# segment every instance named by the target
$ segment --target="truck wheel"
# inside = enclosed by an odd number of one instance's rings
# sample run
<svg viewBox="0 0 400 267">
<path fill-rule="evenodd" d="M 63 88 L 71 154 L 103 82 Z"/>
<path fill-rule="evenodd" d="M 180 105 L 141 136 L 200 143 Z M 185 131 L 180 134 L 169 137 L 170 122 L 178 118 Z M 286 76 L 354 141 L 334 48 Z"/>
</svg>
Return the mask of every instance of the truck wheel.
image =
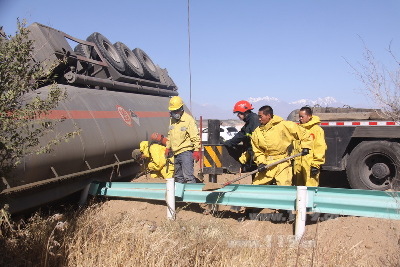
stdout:
<svg viewBox="0 0 400 267">
<path fill-rule="evenodd" d="M 138 77 L 140 78 L 144 76 L 144 71 L 142 66 L 137 57 L 133 52 L 133 51 L 128 48 L 124 43 L 120 42 L 116 42 L 114 45 L 116 49 L 120 55 L 125 65 L 125 72 L 124 72 L 127 76 L 131 76 Z"/>
<path fill-rule="evenodd" d="M 81 44 L 77 44 L 79 45 L 75 46 L 74 51 L 77 54 L 84 57 L 89 58 L 90 58 L 90 48 L 89 50 L 88 46 Z"/>
<path fill-rule="evenodd" d="M 139 48 L 135 48 L 133 51 L 133 52 L 137 57 L 141 64 L 142 64 L 144 72 L 146 78 L 154 80 L 159 81 L 159 76 L 157 72 L 156 67 L 152 60 L 150 58 L 143 50 Z"/>
<path fill-rule="evenodd" d="M 90 58 L 91 52 L 90 54 L 90 49 L 87 45 L 77 44 L 79 45 L 75 46 L 74 51 L 76 54 L 87 58 Z M 82 61 L 81 64 L 82 66 L 85 70 L 92 65 L 87 62 Z"/>
<path fill-rule="evenodd" d="M 101 56 L 105 58 L 111 66 L 121 73 L 125 72 L 125 66 L 119 54 L 113 45 L 106 37 L 101 34 L 97 32 L 93 32 L 87 39 L 87 41 L 95 43 L 98 49 L 101 54 Z M 95 59 L 100 60 L 94 48 L 92 52 L 93 59 L 94 57 Z"/>
<path fill-rule="evenodd" d="M 355 147 L 355 149 L 350 154 L 346 170 L 349 183 L 352 188 L 362 189 L 385 190 L 399 185 L 400 175 L 400 144 L 395 142 L 383 141 L 363 141 Z"/>
</svg>

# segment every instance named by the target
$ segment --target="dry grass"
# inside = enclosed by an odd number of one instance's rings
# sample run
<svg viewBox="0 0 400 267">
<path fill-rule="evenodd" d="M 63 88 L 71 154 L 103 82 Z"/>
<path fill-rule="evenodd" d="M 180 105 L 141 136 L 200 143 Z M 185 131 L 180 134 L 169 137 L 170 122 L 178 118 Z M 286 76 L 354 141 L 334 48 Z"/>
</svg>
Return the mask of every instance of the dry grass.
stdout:
<svg viewBox="0 0 400 267">
<path fill-rule="evenodd" d="M 0 246 L 2 249 L 0 259 L 0 266 L 64 266 L 66 262 L 65 259 L 65 242 L 68 228 L 68 224 L 65 220 L 65 215 L 57 214 L 44 218 L 37 213 L 26 221 L 12 222 L 8 223 L 6 216 L 0 217 L 0 222 L 2 230 L 0 236 Z"/>
<path fill-rule="evenodd" d="M 140 220 L 140 214 L 134 212 L 124 213 L 112 217 L 102 212 L 101 203 L 90 207 L 80 213 L 73 213 L 64 216 L 57 214 L 46 218 L 36 215 L 31 218 L 25 223 L 13 224 L 14 229 L 3 233 L 0 238 L 3 249 L 0 261 L 0 266 L 140 266 L 352 266 L 357 265 L 362 256 L 356 245 L 352 249 L 344 244 L 337 246 L 322 247 L 317 243 L 306 240 L 299 244 L 293 243 L 290 238 L 286 239 L 274 235 L 267 237 L 244 232 L 239 234 L 231 228 L 224 225 L 222 220 L 212 219 L 199 221 L 165 221 L 158 225 L 154 221 Z"/>
</svg>

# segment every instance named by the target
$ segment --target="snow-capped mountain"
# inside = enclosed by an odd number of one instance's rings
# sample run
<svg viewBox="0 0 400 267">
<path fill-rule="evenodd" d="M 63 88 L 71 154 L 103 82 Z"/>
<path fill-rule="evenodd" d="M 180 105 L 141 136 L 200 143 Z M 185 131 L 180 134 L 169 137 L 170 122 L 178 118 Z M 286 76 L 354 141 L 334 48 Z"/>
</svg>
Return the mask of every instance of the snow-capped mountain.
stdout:
<svg viewBox="0 0 400 267">
<path fill-rule="evenodd" d="M 251 103 L 254 103 L 262 101 L 275 102 L 273 101 L 277 102 L 281 102 L 280 101 L 278 98 L 266 96 L 264 97 L 254 97 L 256 98 L 251 97 L 247 100 Z"/>
<path fill-rule="evenodd" d="M 278 115 L 286 119 L 290 112 L 294 110 L 302 107 L 307 105 L 311 107 L 317 106 L 326 107 L 330 106 L 331 107 L 341 107 L 345 104 L 339 102 L 334 98 L 329 96 L 315 99 L 316 100 L 306 99 L 302 99 L 290 102 L 283 101 L 278 99 L 274 97 L 264 96 L 266 97 L 259 97 L 255 98 L 251 97 L 249 98 L 249 102 L 251 102 L 256 109 L 257 109 L 264 105 L 270 105 L 274 110 L 274 114 Z"/>
<path fill-rule="evenodd" d="M 297 105 L 301 105 L 303 106 L 308 105 L 312 107 L 318 105 L 322 107 L 335 106 L 337 106 L 338 102 L 335 98 L 328 96 L 327 97 L 321 98 L 319 98 L 315 100 L 306 99 L 302 99 L 288 103 L 290 104 Z"/>
<path fill-rule="evenodd" d="M 283 101 L 275 97 L 265 96 L 263 97 L 249 97 L 247 100 L 253 105 L 255 113 L 262 105 L 270 105 L 274 110 L 274 114 L 278 115 L 286 119 L 290 112 L 294 110 L 302 107 L 307 105 L 311 107 L 317 106 L 326 107 L 343 107 L 345 104 L 338 101 L 333 97 L 328 96 L 326 97 L 321 97 L 314 100 L 308 99 L 302 99 L 290 102 Z M 223 109 L 214 105 L 208 104 L 204 105 L 196 103 L 193 103 L 192 112 L 197 119 L 201 116 L 205 119 L 236 119 L 232 113 L 232 109 Z"/>
</svg>

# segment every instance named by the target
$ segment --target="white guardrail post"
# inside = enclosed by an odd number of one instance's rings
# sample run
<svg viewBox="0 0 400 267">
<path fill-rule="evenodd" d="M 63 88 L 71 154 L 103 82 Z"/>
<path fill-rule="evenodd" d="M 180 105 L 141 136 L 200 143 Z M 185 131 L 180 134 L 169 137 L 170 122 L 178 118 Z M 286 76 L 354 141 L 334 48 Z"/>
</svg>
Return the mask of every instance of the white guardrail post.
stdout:
<svg viewBox="0 0 400 267">
<path fill-rule="evenodd" d="M 175 206 L 175 183 L 174 178 L 167 178 L 166 181 L 166 193 L 167 213 L 167 218 L 171 220 L 175 220 L 176 219 Z"/>
<path fill-rule="evenodd" d="M 306 211 L 308 194 L 307 193 L 307 187 L 305 186 L 297 186 L 296 206 L 296 210 L 295 231 L 295 238 L 298 242 L 301 239 L 305 231 L 306 219 Z"/>
</svg>

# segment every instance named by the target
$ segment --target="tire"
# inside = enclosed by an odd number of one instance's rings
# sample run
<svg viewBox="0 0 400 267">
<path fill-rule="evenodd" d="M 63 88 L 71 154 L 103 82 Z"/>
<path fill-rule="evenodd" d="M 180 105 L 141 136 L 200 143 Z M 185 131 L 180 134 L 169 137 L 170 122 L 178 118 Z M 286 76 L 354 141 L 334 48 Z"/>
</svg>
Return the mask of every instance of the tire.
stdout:
<svg viewBox="0 0 400 267">
<path fill-rule="evenodd" d="M 79 45 L 75 46 L 74 51 L 76 54 L 87 58 L 90 58 L 91 52 L 88 46 L 87 45 L 77 44 Z M 81 63 L 83 69 L 87 70 L 87 69 L 92 65 L 87 62 L 83 61 L 79 62 Z"/>
<path fill-rule="evenodd" d="M 124 63 L 121 58 L 121 57 L 113 45 L 106 37 L 99 33 L 97 32 L 92 33 L 87 39 L 87 41 L 94 42 L 102 56 L 106 59 L 111 66 L 115 68 L 118 72 L 123 73 L 124 73 L 125 69 L 125 67 Z M 93 58 L 100 60 L 95 50 L 96 49 L 93 49 L 92 54 Z"/>
<path fill-rule="evenodd" d="M 84 57 L 89 58 L 90 58 L 90 50 L 87 45 L 78 44 L 76 47 L 75 45 L 74 52 L 77 54 Z"/>
<path fill-rule="evenodd" d="M 130 76 L 142 78 L 144 75 L 144 71 L 142 65 L 135 54 L 126 45 L 121 42 L 116 42 L 114 45 L 120 56 L 125 65 L 125 70 L 124 74 L 128 76 Z"/>
<path fill-rule="evenodd" d="M 144 77 L 150 79 L 158 81 L 160 80 L 159 75 L 157 72 L 156 66 L 155 65 L 151 59 L 143 50 L 139 48 L 135 48 L 133 51 L 133 52 L 137 57 L 141 64 L 142 64 L 144 72 Z"/>
<path fill-rule="evenodd" d="M 348 182 L 352 188 L 361 189 L 386 190 L 398 186 L 400 177 L 400 144 L 395 142 L 383 141 L 363 141 L 355 147 L 355 149 L 350 154 L 346 169 Z"/>
<path fill-rule="evenodd" d="M 169 75 L 167 70 L 162 68 L 158 67 L 158 71 L 160 79 L 160 82 L 165 84 L 169 87 L 166 89 L 172 90 L 176 90 L 176 86 L 174 82 L 170 76 Z"/>
</svg>

